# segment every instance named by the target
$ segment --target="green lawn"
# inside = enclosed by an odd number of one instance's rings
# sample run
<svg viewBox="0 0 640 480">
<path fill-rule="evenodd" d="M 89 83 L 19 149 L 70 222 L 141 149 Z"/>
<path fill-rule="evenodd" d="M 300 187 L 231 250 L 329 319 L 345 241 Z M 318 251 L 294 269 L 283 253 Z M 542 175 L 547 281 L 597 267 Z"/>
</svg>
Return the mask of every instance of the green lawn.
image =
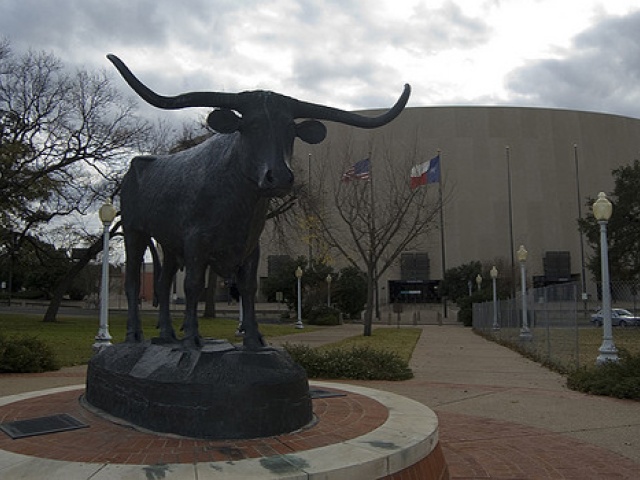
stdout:
<svg viewBox="0 0 640 480">
<path fill-rule="evenodd" d="M 592 327 L 594 328 L 583 328 L 579 329 L 580 346 L 580 355 L 581 365 L 589 365 L 594 363 L 598 354 L 598 349 L 602 343 L 602 328 Z M 613 339 L 614 343 L 618 349 L 624 349 L 635 354 L 640 354 L 640 328 L 636 327 L 623 328 L 613 327 Z"/>
<path fill-rule="evenodd" d="M 422 331 L 420 328 L 404 328 L 400 329 L 394 328 L 377 328 L 372 331 L 371 337 L 359 336 L 350 337 L 338 342 L 321 347 L 320 350 L 339 348 L 350 348 L 354 346 L 367 346 L 376 349 L 388 351 L 395 353 L 408 363 Z M 292 343 L 296 340 L 292 338 Z"/>
<path fill-rule="evenodd" d="M 36 337 L 44 341 L 52 347 L 60 366 L 69 366 L 87 363 L 93 353 L 91 348 L 98 330 L 99 321 L 97 316 L 59 316 L 57 323 L 42 323 L 42 315 L 33 315 L 1 313 L 0 318 L 0 332 L 9 337 L 18 336 L 31 336 Z M 238 322 L 231 319 L 215 319 L 205 318 L 200 320 L 200 331 L 202 336 L 219 339 L 226 339 L 232 343 L 238 343 L 242 341 L 234 335 Z M 126 328 L 126 314 L 112 314 L 109 318 L 109 331 L 113 338 L 114 343 L 122 342 L 125 336 Z M 265 337 L 291 335 L 302 332 L 295 329 L 293 324 L 261 324 L 260 329 Z M 147 314 L 142 317 L 143 329 L 145 338 L 151 338 L 157 336 L 156 324 L 157 314 Z M 178 329 L 181 321 L 174 317 L 174 328 Z M 311 331 L 319 327 L 305 326 L 305 332 Z"/>
<path fill-rule="evenodd" d="M 546 360 L 562 369 L 572 369 L 578 366 L 590 366 L 595 364 L 602 341 L 602 328 L 592 327 L 582 327 L 577 329 L 569 328 L 531 328 L 533 341 L 523 343 L 519 341 L 520 328 L 505 328 L 490 334 L 501 341 L 513 345 L 530 352 L 536 352 L 536 356 L 541 360 Z M 618 349 L 623 349 L 635 354 L 640 354 L 640 328 L 634 327 L 621 328 L 613 327 L 613 341 Z"/>
</svg>

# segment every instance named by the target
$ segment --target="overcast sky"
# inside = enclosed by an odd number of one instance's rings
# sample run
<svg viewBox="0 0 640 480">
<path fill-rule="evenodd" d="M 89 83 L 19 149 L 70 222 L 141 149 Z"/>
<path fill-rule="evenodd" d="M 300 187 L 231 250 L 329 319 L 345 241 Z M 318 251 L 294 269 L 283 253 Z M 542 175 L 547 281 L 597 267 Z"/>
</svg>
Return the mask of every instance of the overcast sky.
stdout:
<svg viewBox="0 0 640 480">
<path fill-rule="evenodd" d="M 170 95 L 192 90 L 235 91 L 265 89 L 345 109 L 389 107 L 401 93 L 404 82 L 414 87 L 409 106 L 452 105 L 520 105 L 598 111 L 640 118 L 640 2 L 634 0 L 194 0 L 0 0 L 0 34 L 7 37 L 16 53 L 29 48 L 50 51 L 69 65 L 115 72 L 104 55 L 115 52 L 146 84 L 159 93 Z"/>
</svg>

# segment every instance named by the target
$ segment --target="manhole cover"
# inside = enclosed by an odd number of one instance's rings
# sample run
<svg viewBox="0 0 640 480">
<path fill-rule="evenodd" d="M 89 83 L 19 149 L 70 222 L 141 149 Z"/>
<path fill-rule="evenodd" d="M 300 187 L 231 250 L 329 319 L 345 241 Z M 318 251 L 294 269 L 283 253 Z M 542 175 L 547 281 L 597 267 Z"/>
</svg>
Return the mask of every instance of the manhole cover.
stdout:
<svg viewBox="0 0 640 480">
<path fill-rule="evenodd" d="M 88 427 L 88 425 L 81 422 L 70 415 L 65 414 L 56 415 L 16 421 L 0 424 L 0 429 L 12 438 L 17 439 L 32 436 L 41 435 L 65 431 Z"/>
</svg>

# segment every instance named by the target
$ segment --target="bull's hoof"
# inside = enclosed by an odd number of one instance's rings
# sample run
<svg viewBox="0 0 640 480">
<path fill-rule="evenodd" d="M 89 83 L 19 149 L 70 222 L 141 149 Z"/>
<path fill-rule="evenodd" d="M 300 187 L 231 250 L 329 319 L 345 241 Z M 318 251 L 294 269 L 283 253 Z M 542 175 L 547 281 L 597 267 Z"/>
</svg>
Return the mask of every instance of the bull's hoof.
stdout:
<svg viewBox="0 0 640 480">
<path fill-rule="evenodd" d="M 151 338 L 151 343 L 157 345 L 177 345 L 181 343 L 181 341 L 174 337 L 175 338 L 168 337 L 164 337 L 160 336 L 160 337 Z"/>
<path fill-rule="evenodd" d="M 253 350 L 258 350 L 263 348 L 267 346 L 267 344 L 261 334 L 256 335 L 258 336 L 251 336 L 244 335 L 243 341 L 243 345 L 246 349 Z"/>
<path fill-rule="evenodd" d="M 161 341 L 165 343 L 173 343 L 178 342 L 177 336 L 173 330 L 169 330 L 171 331 L 161 331 L 159 337 L 160 341 Z"/>
<path fill-rule="evenodd" d="M 182 341 L 182 345 L 185 347 L 189 348 L 198 349 L 202 348 L 203 343 L 202 338 L 201 336 L 197 335 L 191 335 L 193 336 L 188 336 L 183 338 Z"/>
<path fill-rule="evenodd" d="M 127 343 L 138 343 L 143 342 L 144 338 L 143 333 L 142 331 L 137 331 L 135 332 L 127 332 L 125 339 L 126 344 Z"/>
</svg>

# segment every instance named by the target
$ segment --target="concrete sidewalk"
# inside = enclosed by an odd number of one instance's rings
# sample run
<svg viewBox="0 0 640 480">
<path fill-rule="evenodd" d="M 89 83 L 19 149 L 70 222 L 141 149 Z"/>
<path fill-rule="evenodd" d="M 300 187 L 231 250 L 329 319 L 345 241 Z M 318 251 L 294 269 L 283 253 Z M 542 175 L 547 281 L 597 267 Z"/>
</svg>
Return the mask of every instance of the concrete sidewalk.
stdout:
<svg viewBox="0 0 640 480">
<path fill-rule="evenodd" d="M 425 326 L 411 362 L 415 378 L 406 382 L 367 382 L 368 386 L 401 394 L 429 406 L 438 414 L 441 424 L 441 439 L 453 478 L 623 478 L 640 479 L 640 402 L 627 401 L 586 395 L 567 389 L 565 378 L 514 352 L 476 335 L 470 329 L 455 325 Z"/>
<path fill-rule="evenodd" d="M 459 479 L 489 478 L 512 479 L 554 478 L 575 479 L 640 478 L 640 403 L 585 395 L 566 389 L 564 378 L 506 348 L 485 340 L 457 324 L 421 326 L 422 334 L 410 362 L 416 378 L 402 382 L 351 381 L 345 382 L 401 394 L 427 405 L 437 413 L 440 420 L 440 438 L 452 478 Z M 0 375 L 0 396 L 84 382 L 85 367 L 74 367 L 51 373 L 22 375 Z M 306 344 L 315 346 L 362 334 L 362 325 L 342 325 L 299 334 L 295 336 L 267 339 L 271 344 L 280 345 L 285 342 Z"/>
<path fill-rule="evenodd" d="M 507 479 L 561 478 L 581 479 L 640 478 L 640 402 L 627 401 L 587 395 L 568 390 L 565 377 L 551 371 L 511 350 L 478 336 L 470 329 L 450 321 L 441 326 L 433 325 L 421 326 L 422 334 L 412 356 L 411 365 L 415 376 L 412 380 L 401 382 L 350 381 L 346 382 L 397 393 L 425 404 L 437 412 L 440 422 L 441 441 L 452 479 L 498 478 Z M 362 325 L 345 325 L 294 336 L 270 339 L 275 345 L 286 341 L 316 346 L 349 336 L 362 334 Z M 376 328 L 396 328 L 385 325 Z"/>
</svg>

